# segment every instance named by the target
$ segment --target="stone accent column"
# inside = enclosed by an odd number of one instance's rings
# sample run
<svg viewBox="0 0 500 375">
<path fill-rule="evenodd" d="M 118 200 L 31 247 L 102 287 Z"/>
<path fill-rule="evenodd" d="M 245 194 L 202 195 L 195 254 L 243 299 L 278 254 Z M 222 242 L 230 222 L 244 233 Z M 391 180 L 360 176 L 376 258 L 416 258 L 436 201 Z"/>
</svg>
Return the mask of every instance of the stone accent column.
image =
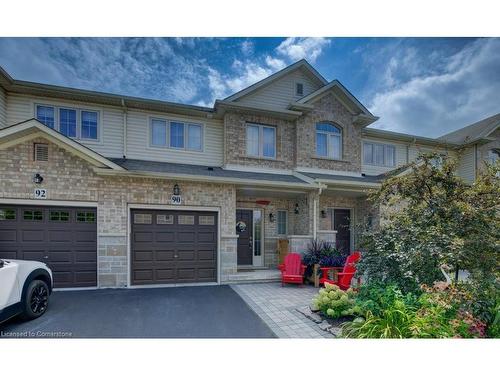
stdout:
<svg viewBox="0 0 500 375">
<path fill-rule="evenodd" d="M 230 275 L 233 275 L 237 273 L 237 235 L 223 235 L 220 239 L 220 282 L 225 283 L 230 280 Z"/>
</svg>

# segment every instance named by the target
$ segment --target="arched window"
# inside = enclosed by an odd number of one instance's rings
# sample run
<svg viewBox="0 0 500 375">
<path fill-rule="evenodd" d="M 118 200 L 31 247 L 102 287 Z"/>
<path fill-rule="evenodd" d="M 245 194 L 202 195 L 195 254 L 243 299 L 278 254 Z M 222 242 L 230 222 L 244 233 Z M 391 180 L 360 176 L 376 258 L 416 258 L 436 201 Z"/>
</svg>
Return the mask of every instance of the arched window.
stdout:
<svg viewBox="0 0 500 375">
<path fill-rule="evenodd" d="M 325 157 L 335 159 L 342 159 L 342 129 L 339 127 L 329 123 L 316 123 L 316 155 L 320 157 Z"/>
</svg>

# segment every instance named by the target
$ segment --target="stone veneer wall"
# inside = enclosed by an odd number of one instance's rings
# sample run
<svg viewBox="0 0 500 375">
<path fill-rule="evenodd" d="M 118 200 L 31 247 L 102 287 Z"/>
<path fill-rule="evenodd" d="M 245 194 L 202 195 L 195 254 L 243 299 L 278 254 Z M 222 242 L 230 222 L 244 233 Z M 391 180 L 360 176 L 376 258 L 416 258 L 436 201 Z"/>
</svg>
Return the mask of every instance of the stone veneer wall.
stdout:
<svg viewBox="0 0 500 375">
<path fill-rule="evenodd" d="M 314 109 L 297 120 L 297 126 L 296 163 L 298 167 L 320 168 L 340 171 L 361 172 L 361 127 L 352 124 L 352 114 L 338 101 L 332 93 L 326 95 L 314 103 Z M 342 128 L 343 135 L 342 160 L 334 160 L 326 158 L 320 158 L 316 156 L 316 124 L 321 121 L 330 122 L 334 123 Z"/>
<path fill-rule="evenodd" d="M 232 112 L 225 114 L 224 119 L 225 164 L 236 164 L 246 166 L 253 166 L 269 168 L 286 169 L 293 169 L 295 162 L 295 156 L 296 132 L 294 122 L 267 116 L 263 116 Z M 276 159 L 252 157 L 246 155 L 246 123 L 255 123 L 272 126 L 276 126 Z"/>
<path fill-rule="evenodd" d="M 45 180 L 40 187 L 47 189 L 49 200 L 86 201 L 97 202 L 98 258 L 98 287 L 125 287 L 127 282 L 127 244 L 128 204 L 148 204 L 169 205 L 172 189 L 176 181 L 155 179 L 120 177 L 103 177 L 96 175 L 91 166 L 84 160 L 49 142 L 43 138 L 32 140 L 0 151 L 0 198 L 32 199 L 35 185 L 32 181 L 34 173 L 41 173 Z M 177 181 L 180 186 L 184 205 L 218 207 L 220 211 L 220 229 L 221 282 L 227 281 L 229 275 L 236 272 L 235 206 L 236 202 L 236 191 L 234 185 L 189 182 Z M 49 162 L 33 162 L 33 146 L 34 142 L 49 143 Z"/>
</svg>

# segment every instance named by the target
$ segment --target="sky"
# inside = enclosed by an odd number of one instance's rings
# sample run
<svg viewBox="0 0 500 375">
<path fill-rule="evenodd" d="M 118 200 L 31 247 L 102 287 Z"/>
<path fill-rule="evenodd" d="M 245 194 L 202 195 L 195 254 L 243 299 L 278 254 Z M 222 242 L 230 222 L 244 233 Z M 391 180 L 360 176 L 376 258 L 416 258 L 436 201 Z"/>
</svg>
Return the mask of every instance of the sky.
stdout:
<svg viewBox="0 0 500 375">
<path fill-rule="evenodd" d="M 336 78 L 375 115 L 381 118 L 370 127 L 430 137 L 438 136 L 500 112 L 500 38 L 293 38 L 0 38 L 0 65 L 16 79 L 211 107 L 216 99 L 222 99 L 258 81 L 296 61 L 305 58 L 329 81 Z"/>
</svg>

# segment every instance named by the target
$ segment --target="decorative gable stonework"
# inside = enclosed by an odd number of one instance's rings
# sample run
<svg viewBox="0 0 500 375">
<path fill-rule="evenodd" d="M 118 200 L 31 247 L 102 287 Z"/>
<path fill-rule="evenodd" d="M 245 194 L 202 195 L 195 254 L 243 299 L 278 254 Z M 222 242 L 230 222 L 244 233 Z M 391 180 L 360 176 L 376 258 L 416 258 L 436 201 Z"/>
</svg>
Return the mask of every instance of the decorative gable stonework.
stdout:
<svg viewBox="0 0 500 375">
<path fill-rule="evenodd" d="M 260 115 L 255 115 L 240 113 L 226 113 L 224 117 L 225 139 L 225 164 L 235 164 L 245 166 L 252 166 L 268 168 L 287 169 L 293 169 L 295 161 L 295 151 L 296 137 L 295 124 L 291 121 Z M 263 158 L 247 156 L 246 151 L 246 123 L 255 123 L 272 126 L 276 127 L 276 159 Z"/>
<path fill-rule="evenodd" d="M 361 173 L 361 128 L 353 124 L 351 114 L 334 95 L 330 93 L 324 96 L 314 103 L 314 109 L 297 120 L 297 128 L 296 163 L 298 167 L 318 168 L 341 171 L 357 172 Z M 316 156 L 316 124 L 321 121 L 330 122 L 337 124 L 342 128 L 342 160 L 334 160 Z"/>
</svg>

